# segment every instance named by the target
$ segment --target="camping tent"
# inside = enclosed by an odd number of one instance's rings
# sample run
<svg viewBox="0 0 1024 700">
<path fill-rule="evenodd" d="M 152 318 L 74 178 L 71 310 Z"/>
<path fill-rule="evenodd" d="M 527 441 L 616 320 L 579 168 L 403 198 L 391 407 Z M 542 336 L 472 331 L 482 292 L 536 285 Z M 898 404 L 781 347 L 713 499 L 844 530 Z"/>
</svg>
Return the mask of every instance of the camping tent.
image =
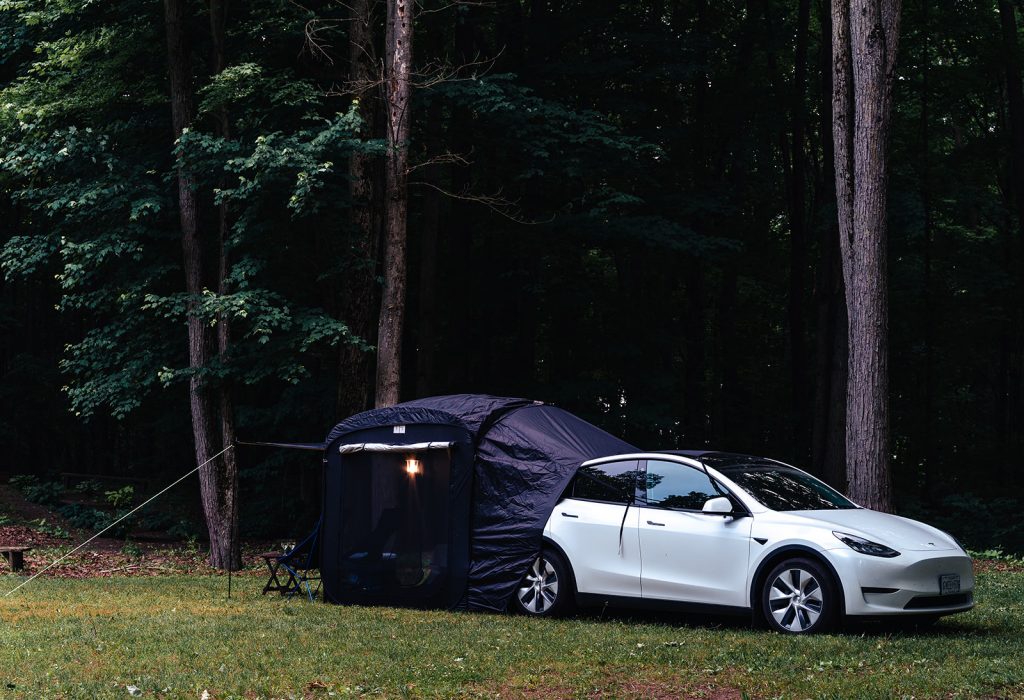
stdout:
<svg viewBox="0 0 1024 700">
<path fill-rule="evenodd" d="M 559 408 L 530 400 L 479 395 L 455 395 L 423 399 L 358 414 L 338 424 L 327 436 L 320 565 L 326 601 L 344 603 L 381 603 L 504 611 L 520 579 L 540 549 L 544 524 L 581 463 L 595 457 L 637 451 L 630 445 Z"/>
</svg>

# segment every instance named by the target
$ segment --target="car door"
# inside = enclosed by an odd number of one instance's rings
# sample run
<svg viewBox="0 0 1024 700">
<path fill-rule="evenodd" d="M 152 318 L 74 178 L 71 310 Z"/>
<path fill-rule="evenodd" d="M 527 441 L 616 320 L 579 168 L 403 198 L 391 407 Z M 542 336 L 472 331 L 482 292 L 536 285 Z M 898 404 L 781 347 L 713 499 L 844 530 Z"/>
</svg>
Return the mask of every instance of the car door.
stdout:
<svg viewBox="0 0 1024 700">
<path fill-rule="evenodd" d="M 639 534 L 642 562 L 642 589 L 644 598 L 747 607 L 746 580 L 752 519 L 701 513 L 704 502 L 721 495 L 703 470 L 670 461 L 647 460 L 644 475 L 645 497 L 640 510 Z"/>
<path fill-rule="evenodd" d="M 548 536 L 560 546 L 567 555 L 575 577 L 578 593 L 640 598 L 639 509 L 634 505 L 639 463 L 636 459 L 582 467 L 573 482 L 571 496 L 558 504 L 549 520 Z"/>
</svg>

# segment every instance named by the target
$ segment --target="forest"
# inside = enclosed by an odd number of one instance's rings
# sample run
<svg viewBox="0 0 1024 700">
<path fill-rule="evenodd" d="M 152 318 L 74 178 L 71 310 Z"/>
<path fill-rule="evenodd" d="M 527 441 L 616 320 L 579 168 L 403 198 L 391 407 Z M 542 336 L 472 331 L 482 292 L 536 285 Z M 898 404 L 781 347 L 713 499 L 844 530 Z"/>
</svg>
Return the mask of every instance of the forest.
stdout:
<svg viewBox="0 0 1024 700">
<path fill-rule="evenodd" d="M 96 474 L 143 478 L 161 486 L 238 440 L 320 441 L 338 420 L 386 401 L 466 392 L 528 397 L 554 403 L 645 449 L 710 448 L 770 456 L 802 467 L 846 490 L 849 342 L 835 171 L 833 16 L 824 0 L 644 0 L 636 2 L 519 0 L 252 0 L 0 0 L 0 433 L 6 446 L 0 475 Z M 888 439 L 882 446 L 891 469 L 893 509 L 951 530 L 971 547 L 1023 552 L 1024 450 L 1024 106 L 1019 23 L 1024 4 L 1007 0 L 904 0 L 893 77 L 882 273 L 874 278 L 888 293 Z M 219 508 L 238 510 L 243 535 L 273 536 L 316 517 L 320 462 L 306 454 L 240 448 L 222 462 L 239 486 Z M 168 501 L 205 537 L 195 482 Z M 377 362 L 385 353 L 394 361 L 381 378 Z"/>
</svg>

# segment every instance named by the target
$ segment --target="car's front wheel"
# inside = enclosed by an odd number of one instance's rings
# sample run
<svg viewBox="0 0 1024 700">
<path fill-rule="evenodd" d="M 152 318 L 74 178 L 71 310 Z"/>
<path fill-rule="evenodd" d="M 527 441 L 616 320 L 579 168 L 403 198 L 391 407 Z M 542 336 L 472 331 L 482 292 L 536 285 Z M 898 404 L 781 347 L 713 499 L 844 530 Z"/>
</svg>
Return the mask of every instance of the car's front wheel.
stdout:
<svg viewBox="0 0 1024 700">
<path fill-rule="evenodd" d="M 796 558 L 782 562 L 771 571 L 765 580 L 761 594 L 764 617 L 771 628 L 781 632 L 793 634 L 806 634 L 827 631 L 835 622 L 838 599 L 836 589 L 828 572 L 817 562 L 804 558 Z"/>
<path fill-rule="evenodd" d="M 572 575 L 568 565 L 557 551 L 544 549 L 535 560 L 516 591 L 514 599 L 515 606 L 519 611 L 532 616 L 557 616 L 570 612 L 574 599 Z"/>
</svg>

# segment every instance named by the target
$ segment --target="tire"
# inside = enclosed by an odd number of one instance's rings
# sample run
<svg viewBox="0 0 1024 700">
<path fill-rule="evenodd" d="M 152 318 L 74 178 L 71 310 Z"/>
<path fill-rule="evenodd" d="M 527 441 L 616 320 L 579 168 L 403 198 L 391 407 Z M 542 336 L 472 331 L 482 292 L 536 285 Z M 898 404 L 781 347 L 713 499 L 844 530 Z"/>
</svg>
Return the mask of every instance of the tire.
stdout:
<svg viewBox="0 0 1024 700">
<path fill-rule="evenodd" d="M 574 606 L 574 584 L 571 569 L 566 561 L 556 550 L 544 549 L 534 561 L 513 595 L 513 606 L 516 611 L 534 617 L 556 617 L 569 613 Z"/>
<path fill-rule="evenodd" d="M 761 593 L 761 604 L 764 619 L 771 629 L 788 634 L 810 634 L 823 632 L 832 628 L 836 621 L 839 602 L 839 595 L 831 575 L 822 565 L 808 558 L 794 558 L 782 562 L 772 569 L 764 581 Z"/>
</svg>

